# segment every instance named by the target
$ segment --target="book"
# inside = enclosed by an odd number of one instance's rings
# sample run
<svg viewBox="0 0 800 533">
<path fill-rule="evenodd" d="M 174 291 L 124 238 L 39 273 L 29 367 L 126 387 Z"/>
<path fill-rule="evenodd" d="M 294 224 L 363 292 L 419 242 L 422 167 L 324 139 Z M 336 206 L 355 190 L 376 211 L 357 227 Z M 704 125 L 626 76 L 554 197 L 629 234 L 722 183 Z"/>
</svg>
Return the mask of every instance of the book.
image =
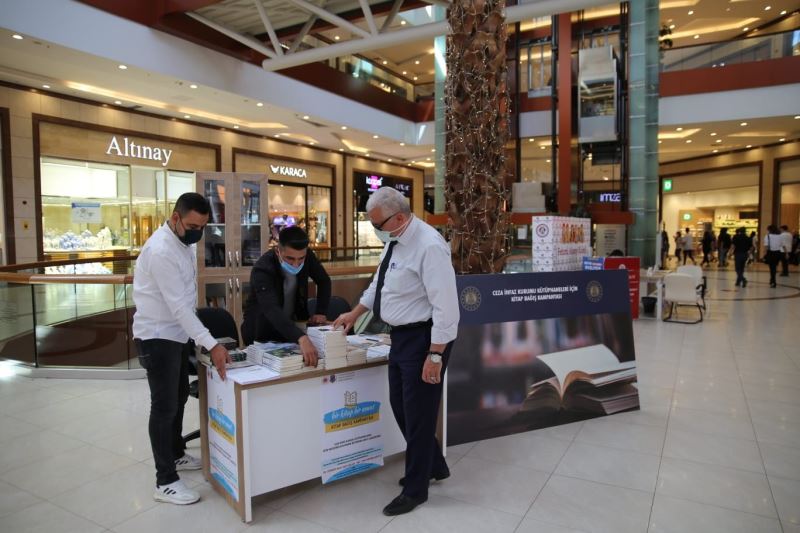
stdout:
<svg viewBox="0 0 800 533">
<path fill-rule="evenodd" d="M 532 412 L 566 410 L 586 411 L 603 414 L 611 414 L 639 406 L 638 391 L 631 385 L 636 379 L 636 361 L 620 362 L 615 354 L 603 344 L 540 355 L 538 359 L 547 365 L 553 372 L 553 377 L 532 384 L 525 399 L 520 407 L 520 412 Z"/>
</svg>

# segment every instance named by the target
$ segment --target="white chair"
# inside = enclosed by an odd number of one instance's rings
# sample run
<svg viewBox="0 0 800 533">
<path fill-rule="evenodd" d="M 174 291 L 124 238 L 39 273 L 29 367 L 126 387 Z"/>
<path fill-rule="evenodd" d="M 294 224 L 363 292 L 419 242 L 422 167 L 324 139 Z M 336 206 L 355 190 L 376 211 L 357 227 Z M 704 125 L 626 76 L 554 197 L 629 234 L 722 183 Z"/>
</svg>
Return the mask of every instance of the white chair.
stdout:
<svg viewBox="0 0 800 533">
<path fill-rule="evenodd" d="M 707 308 L 705 300 L 705 296 L 707 289 L 707 281 L 700 266 L 692 265 L 682 265 L 677 268 L 676 273 L 691 275 L 695 281 L 696 290 L 701 300 L 702 309 L 706 310 Z"/>
<path fill-rule="evenodd" d="M 698 292 L 695 278 L 687 274 L 677 273 L 665 275 L 664 282 L 665 291 L 664 298 L 670 305 L 669 314 L 662 320 L 666 321 L 688 324 L 695 324 L 703 321 L 703 310 Z M 682 306 L 697 307 L 699 314 L 699 319 L 695 321 L 684 321 L 672 319 L 673 314 L 676 308 Z"/>
</svg>

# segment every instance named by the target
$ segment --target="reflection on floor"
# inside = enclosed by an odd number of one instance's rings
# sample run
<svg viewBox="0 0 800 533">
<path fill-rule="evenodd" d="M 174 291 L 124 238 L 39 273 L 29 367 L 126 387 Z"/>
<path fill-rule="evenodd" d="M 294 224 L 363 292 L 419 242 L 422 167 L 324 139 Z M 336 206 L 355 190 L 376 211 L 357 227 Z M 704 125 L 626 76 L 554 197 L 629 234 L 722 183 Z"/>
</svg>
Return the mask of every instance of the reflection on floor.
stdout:
<svg viewBox="0 0 800 533">
<path fill-rule="evenodd" d="M 407 531 L 566 532 L 800 532 L 800 354 L 797 331 L 800 322 L 799 275 L 779 279 L 784 286 L 770 291 L 765 272 L 753 273 L 747 289 L 735 289 L 731 273 L 711 272 L 708 316 L 702 324 L 688 326 L 641 319 L 634 324 L 642 394 L 642 411 L 450 448 L 448 454 L 452 477 L 432 487 L 429 501 L 411 514 L 391 519 L 381 514 L 381 508 L 400 492 L 396 481 L 402 474 L 402 458 L 392 458 L 384 469 L 322 488 L 317 480 L 256 499 L 254 523 L 246 527 L 196 472 L 182 477 L 202 493 L 201 503 L 185 508 L 152 501 L 153 467 L 146 430 L 149 404 L 144 380 L 125 382 L 30 379 L 12 376 L 0 379 L 0 531 L 82 532 L 285 531 L 403 532 Z M 185 430 L 197 427 L 198 403 L 189 399 Z M 774 294 L 790 298 L 766 300 Z"/>
</svg>

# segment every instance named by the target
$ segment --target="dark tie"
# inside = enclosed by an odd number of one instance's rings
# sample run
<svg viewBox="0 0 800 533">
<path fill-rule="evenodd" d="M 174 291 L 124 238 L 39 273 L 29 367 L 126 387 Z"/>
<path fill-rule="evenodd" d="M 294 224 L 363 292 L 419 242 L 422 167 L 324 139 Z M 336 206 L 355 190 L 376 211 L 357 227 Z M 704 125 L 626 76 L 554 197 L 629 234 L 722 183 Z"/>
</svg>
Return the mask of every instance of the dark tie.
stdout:
<svg viewBox="0 0 800 533">
<path fill-rule="evenodd" d="M 376 319 L 381 320 L 380 314 L 381 298 L 381 292 L 384 285 L 386 273 L 391 259 L 393 249 L 398 241 L 391 241 L 389 244 L 388 249 L 381 263 L 378 274 L 378 278 L 375 297 L 373 307 L 373 314 Z"/>
</svg>

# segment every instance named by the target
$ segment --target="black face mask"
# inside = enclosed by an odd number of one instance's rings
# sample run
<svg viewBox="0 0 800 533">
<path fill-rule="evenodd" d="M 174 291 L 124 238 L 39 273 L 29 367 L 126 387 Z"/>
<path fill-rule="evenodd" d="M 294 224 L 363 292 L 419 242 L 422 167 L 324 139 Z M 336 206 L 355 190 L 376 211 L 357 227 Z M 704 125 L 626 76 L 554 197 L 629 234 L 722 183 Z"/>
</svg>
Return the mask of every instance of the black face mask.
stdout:
<svg viewBox="0 0 800 533">
<path fill-rule="evenodd" d="M 182 236 L 178 235 L 176 230 L 176 235 L 182 243 L 188 246 L 196 243 L 200 241 L 203 235 L 203 229 L 188 229 L 183 225 L 182 220 L 179 219 L 179 223 L 184 227 L 184 235 Z"/>
</svg>

